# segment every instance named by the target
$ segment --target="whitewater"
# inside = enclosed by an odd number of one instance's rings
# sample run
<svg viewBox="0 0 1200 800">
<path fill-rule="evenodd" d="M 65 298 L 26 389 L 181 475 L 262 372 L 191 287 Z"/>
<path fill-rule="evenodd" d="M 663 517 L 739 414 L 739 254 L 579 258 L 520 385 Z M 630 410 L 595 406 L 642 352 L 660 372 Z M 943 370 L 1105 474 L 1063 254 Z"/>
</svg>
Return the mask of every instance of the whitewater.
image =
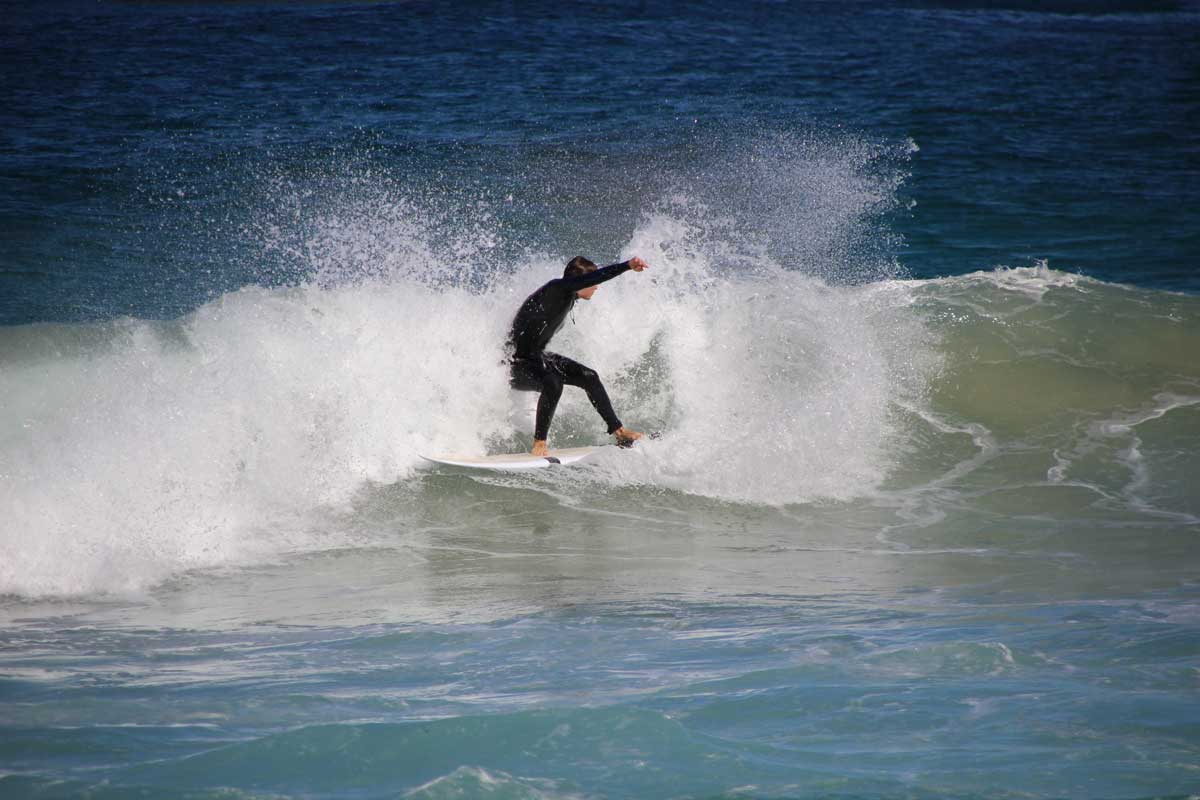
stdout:
<svg viewBox="0 0 1200 800">
<path fill-rule="evenodd" d="M 923 507 L 925 514 L 963 513 L 961 498 L 933 500 L 935 487 L 992 478 L 987 497 L 1039 485 L 1038 494 L 1081 495 L 1070 503 L 1156 521 L 1195 525 L 1194 459 L 1169 445 L 1178 425 L 1188 430 L 1200 400 L 1195 300 L 1111 285 L 1043 267 L 1008 269 L 933 281 L 891 280 L 840 286 L 763 261 L 750 270 L 722 268 L 692 220 L 657 212 L 649 214 L 614 260 L 638 254 L 654 265 L 644 276 L 625 276 L 576 313 L 555 344 L 605 375 L 620 413 L 663 436 L 630 452 L 606 453 L 588 468 L 528 481 L 533 490 L 588 496 L 602 487 L 637 487 L 770 508 L 851 503 L 867 518 L 892 505 Z M 7 507 L 0 590 L 26 596 L 143 592 L 172 576 L 193 570 L 269 561 L 286 555 L 364 545 L 362 533 L 328 528 L 330 514 L 351 514 L 378 487 L 419 485 L 431 479 L 419 453 L 507 451 L 526 446 L 535 396 L 509 390 L 501 360 L 510 309 L 560 267 L 543 257 L 472 286 L 448 263 L 439 271 L 420 259 L 394 265 L 390 274 L 337 283 L 325 278 L 289 288 L 250 287 L 225 295 L 177 321 L 31 326 L 4 330 L 3 503 Z M 599 443 L 604 435 L 581 393 L 567 392 L 553 435 L 558 446 Z M 367 538 L 385 544 L 388 531 Z"/>
</svg>

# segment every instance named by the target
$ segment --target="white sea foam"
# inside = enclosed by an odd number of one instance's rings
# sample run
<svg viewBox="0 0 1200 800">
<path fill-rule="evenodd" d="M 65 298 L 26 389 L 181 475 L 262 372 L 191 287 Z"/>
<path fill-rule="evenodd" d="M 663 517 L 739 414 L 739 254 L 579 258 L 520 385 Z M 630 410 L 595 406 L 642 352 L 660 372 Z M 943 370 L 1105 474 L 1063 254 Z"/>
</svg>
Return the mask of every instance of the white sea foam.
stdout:
<svg viewBox="0 0 1200 800">
<path fill-rule="evenodd" d="M 0 375 L 0 394 L 5 398 L 2 503 L 10 512 L 3 528 L 5 558 L 0 561 L 0 590 L 32 594 L 138 589 L 177 570 L 238 561 L 313 543 L 291 539 L 297 526 L 280 524 L 301 517 L 314 506 L 345 503 L 365 481 L 392 481 L 410 471 L 421 447 L 477 449 L 503 419 L 508 396 L 499 379 L 497 336 L 478 330 L 490 319 L 486 299 L 457 290 L 435 293 L 417 286 L 366 284 L 334 290 L 241 290 L 197 311 L 172 336 L 149 324 L 131 323 L 100 352 L 13 365 Z"/>
<path fill-rule="evenodd" d="M 273 558 L 281 553 L 353 545 L 345 528 L 320 524 L 327 511 L 351 509 L 364 488 L 417 480 L 421 454 L 527 446 L 534 396 L 510 391 L 502 361 L 507 324 L 524 296 L 559 272 L 569 253 L 541 256 L 521 250 L 484 202 L 457 199 L 430 185 L 414 202 L 400 181 L 356 174 L 307 187 L 272 182 L 271 203 L 239 229 L 257 241 L 263 260 L 309 276 L 293 288 L 248 287 L 219 298 L 173 324 L 125 321 L 115 326 L 0 331 L 0 405 L 0 506 L 10 510 L 0 529 L 0 592 L 36 595 L 139 591 L 181 571 Z M 929 350 L 920 325 L 899 294 L 843 284 L 887 271 L 887 230 L 877 231 L 872 216 L 889 206 L 900 175 L 878 165 L 890 152 L 863 141 L 766 136 L 683 176 L 658 176 L 662 195 L 615 253 L 588 253 L 599 262 L 640 255 L 653 265 L 647 273 L 622 275 L 577 309 L 553 347 L 599 370 L 625 423 L 665 434 L 634 452 L 599 459 L 587 478 L 617 485 L 642 484 L 744 502 L 777 504 L 868 493 L 889 470 L 890 403 L 918 391 Z M 568 388 L 551 435 L 558 444 L 606 441 L 603 426 L 580 391 Z"/>
<path fill-rule="evenodd" d="M 10 511 L 0 534 L 0 591 L 31 595 L 138 590 L 181 570 L 260 559 L 295 549 L 337 546 L 339 534 L 315 532 L 306 519 L 313 510 L 348 505 L 363 486 L 412 479 L 423 452 L 482 451 L 492 442 L 519 441 L 511 419 L 525 417 L 533 396 L 510 392 L 501 362 L 506 325 L 523 296 L 560 269 L 558 262 L 531 260 L 482 291 L 431 280 L 418 259 L 384 277 L 287 289 L 249 288 L 221 297 L 173 326 L 129 321 L 84 350 L 11 362 L 0 375 L 4 405 L 2 505 Z M 745 279 L 729 274 L 695 242 L 688 220 L 651 214 L 619 256 L 643 255 L 653 268 L 607 283 L 590 303 L 580 303 L 554 347 L 601 371 L 626 422 L 663 430 L 665 437 L 637 454 L 601 462 L 600 475 L 608 481 L 644 483 L 722 498 L 773 504 L 867 492 L 885 473 L 889 406 L 907 359 L 894 326 L 906 324 L 864 289 L 836 287 L 773 267 Z M 567 389 L 556 425 L 557 438 L 605 439 L 602 426 L 580 391 Z"/>
<path fill-rule="evenodd" d="M 921 324 L 889 300 L 863 287 L 836 287 L 780 269 L 759 269 L 752 279 L 724 281 L 705 254 L 688 250 L 686 226 L 671 218 L 650 217 L 621 255 L 643 254 L 654 266 L 648 273 L 621 278 L 577 315 L 580 325 L 561 339 L 564 349 L 577 353 L 605 375 L 616 376 L 626 398 L 640 398 L 625 414 L 631 423 L 662 420 L 666 435 L 633 458 L 611 458 L 602 463 L 615 480 L 639 482 L 728 499 L 784 504 L 820 498 L 848 498 L 872 489 L 886 471 L 892 401 L 919 390 L 925 351 Z M 638 386 L 638 367 L 650 359 L 660 364 L 655 387 Z"/>
<path fill-rule="evenodd" d="M 176 323 L 125 322 L 93 327 L 43 327 L 2 331 L 5 358 L 0 373 L 0 504 L 9 511 L 0 529 L 0 591 L 30 596 L 139 591 L 182 571 L 272 559 L 283 553 L 361 544 L 345 526 L 324 525 L 328 510 L 350 510 L 371 485 L 420 482 L 421 453 L 524 446 L 535 395 L 511 392 L 501 361 L 506 326 L 521 298 L 560 269 L 561 259 L 529 257 L 513 271 L 469 287 L 419 242 L 400 242 L 386 269 L 354 281 L 329 277 L 291 289 L 247 288 L 216 300 Z M 581 487 L 644 485 L 737 502 L 774 505 L 869 496 L 916 512 L 920 494 L 963 480 L 1003 448 L 1001 432 L 923 397 L 944 346 L 926 328 L 979 277 L 934 284 L 895 282 L 844 287 L 784 269 L 769 260 L 732 266 L 706 232 L 702 211 L 672 207 L 647 215 L 614 259 L 640 254 L 652 269 L 620 276 L 578 306 L 553 347 L 599 370 L 625 423 L 664 433 L 628 452 L 607 451 L 584 470 L 518 482 L 575 504 Z M 969 433 L 976 446 L 909 488 L 880 488 L 910 447 L 901 417 L 948 444 Z M 1089 440 L 1131 437 L 1137 426 L 1196 403 L 1191 393 L 1162 391 L 1143 409 L 1092 420 Z M 551 435 L 558 444 L 605 441 L 602 423 L 579 390 L 567 389 Z M 1147 473 L 1142 448 L 1126 447 L 1116 457 L 1134 483 L 1104 489 L 1136 506 Z M 1080 446 L 1053 438 L 1047 449 L 1050 485 L 1071 483 Z M 932 495 L 921 519 L 940 519 L 945 513 Z"/>
</svg>

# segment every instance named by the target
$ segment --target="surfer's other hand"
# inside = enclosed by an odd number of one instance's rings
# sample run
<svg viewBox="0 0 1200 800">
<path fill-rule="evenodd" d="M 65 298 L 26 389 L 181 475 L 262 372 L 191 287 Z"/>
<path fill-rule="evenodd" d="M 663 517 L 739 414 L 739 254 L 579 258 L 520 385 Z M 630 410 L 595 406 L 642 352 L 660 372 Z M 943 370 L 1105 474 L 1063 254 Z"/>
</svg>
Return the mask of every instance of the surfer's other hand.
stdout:
<svg viewBox="0 0 1200 800">
<path fill-rule="evenodd" d="M 628 262 L 631 269 L 637 272 L 641 272 L 648 267 L 647 263 L 639 257 L 634 257 Z"/>
</svg>

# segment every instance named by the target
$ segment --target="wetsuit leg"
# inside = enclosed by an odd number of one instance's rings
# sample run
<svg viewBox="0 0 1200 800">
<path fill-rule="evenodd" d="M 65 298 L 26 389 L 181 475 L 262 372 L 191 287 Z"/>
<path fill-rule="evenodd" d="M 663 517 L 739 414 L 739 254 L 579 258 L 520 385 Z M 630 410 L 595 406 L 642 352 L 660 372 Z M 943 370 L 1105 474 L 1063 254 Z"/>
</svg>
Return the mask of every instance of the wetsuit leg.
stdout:
<svg viewBox="0 0 1200 800">
<path fill-rule="evenodd" d="M 607 393 L 595 371 L 569 358 L 550 352 L 544 352 L 539 359 L 521 358 L 512 360 L 510 384 L 517 390 L 542 392 L 538 402 L 535 429 L 535 439 L 542 440 L 546 439 L 564 384 L 576 386 L 584 389 L 594 407 L 607 424 L 609 434 L 623 426 L 613 409 Z"/>
<path fill-rule="evenodd" d="M 543 361 L 550 370 L 562 376 L 563 383 L 584 389 L 592 405 L 604 420 L 610 434 L 622 427 L 622 423 L 616 415 L 606 391 L 596 372 L 590 368 L 564 356 L 546 351 Z"/>
<path fill-rule="evenodd" d="M 541 359 L 520 358 L 512 360 L 510 384 L 513 388 L 524 391 L 539 391 L 540 395 L 537 406 L 534 439 L 545 441 L 548 437 L 548 433 L 564 384 L 563 377 Z"/>
</svg>

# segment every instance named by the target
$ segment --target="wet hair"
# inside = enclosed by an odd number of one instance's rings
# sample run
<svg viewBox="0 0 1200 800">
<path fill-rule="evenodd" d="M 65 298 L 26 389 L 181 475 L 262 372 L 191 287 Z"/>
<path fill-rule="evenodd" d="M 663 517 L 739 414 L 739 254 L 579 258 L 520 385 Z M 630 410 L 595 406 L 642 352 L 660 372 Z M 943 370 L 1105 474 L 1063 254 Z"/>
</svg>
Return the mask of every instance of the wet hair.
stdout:
<svg viewBox="0 0 1200 800">
<path fill-rule="evenodd" d="M 577 256 L 568 262 L 564 270 L 563 277 L 565 278 L 574 277 L 586 274 L 596 270 L 598 265 L 583 256 Z"/>
</svg>

